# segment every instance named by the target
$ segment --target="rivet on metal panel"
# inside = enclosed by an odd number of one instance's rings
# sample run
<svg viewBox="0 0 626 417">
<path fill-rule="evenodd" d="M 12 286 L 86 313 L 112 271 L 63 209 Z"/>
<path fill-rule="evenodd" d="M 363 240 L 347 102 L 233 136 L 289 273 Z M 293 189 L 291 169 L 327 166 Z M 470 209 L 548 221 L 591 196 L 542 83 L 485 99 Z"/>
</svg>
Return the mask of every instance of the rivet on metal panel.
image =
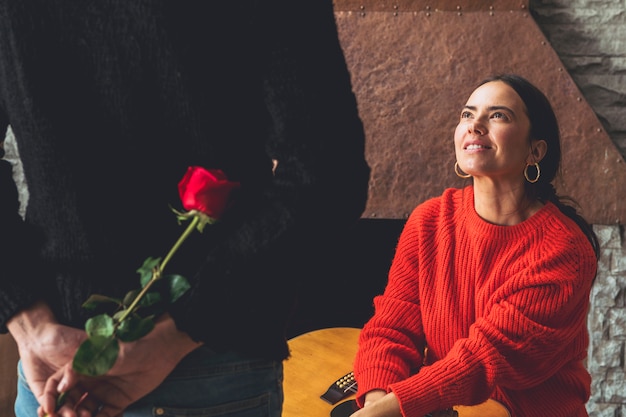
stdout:
<svg viewBox="0 0 626 417">
<path fill-rule="evenodd" d="M 495 15 L 493 11 L 491 11 L 489 12 L 490 16 L 494 16 Z"/>
<path fill-rule="evenodd" d="M 428 11 L 426 14 L 427 17 L 430 17 L 431 15 L 430 11 L 429 13 Z"/>
<path fill-rule="evenodd" d="M 526 7 L 525 3 L 524 5 L 523 3 L 521 6 L 521 9 L 525 9 Z"/>
<path fill-rule="evenodd" d="M 461 6 L 457 5 L 456 8 L 457 10 L 461 10 Z"/>
<path fill-rule="evenodd" d="M 462 12 L 458 12 L 457 14 L 458 16 L 462 16 Z"/>
<path fill-rule="evenodd" d="M 577 97 L 576 101 L 577 100 L 579 102 L 583 101 L 582 100 L 582 98 L 581 97 Z"/>
<path fill-rule="evenodd" d="M 430 10 L 432 8 L 430 6 L 426 6 L 425 8 L 426 10 Z"/>
<path fill-rule="evenodd" d="M 377 217 L 377 214 L 375 213 L 373 213 L 369 216 L 372 217 Z"/>
<path fill-rule="evenodd" d="M 558 71 L 561 72 L 563 71 L 563 68 L 558 68 Z"/>
<path fill-rule="evenodd" d="M 489 6 L 489 10 L 494 10 L 494 7 L 493 6 Z"/>
<path fill-rule="evenodd" d="M 544 41 L 541 42 L 542 45 L 546 45 L 546 42 Z"/>
</svg>

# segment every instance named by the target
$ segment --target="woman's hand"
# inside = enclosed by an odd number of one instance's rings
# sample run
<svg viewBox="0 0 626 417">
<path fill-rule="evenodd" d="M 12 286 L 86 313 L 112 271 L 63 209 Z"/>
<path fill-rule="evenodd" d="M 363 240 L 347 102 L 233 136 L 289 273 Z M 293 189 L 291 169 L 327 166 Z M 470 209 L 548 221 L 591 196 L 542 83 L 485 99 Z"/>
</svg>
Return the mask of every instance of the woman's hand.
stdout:
<svg viewBox="0 0 626 417">
<path fill-rule="evenodd" d="M 402 417 L 398 400 L 393 392 L 387 393 L 383 390 L 373 390 L 366 394 L 363 408 L 352 414 L 351 417 Z"/>
</svg>

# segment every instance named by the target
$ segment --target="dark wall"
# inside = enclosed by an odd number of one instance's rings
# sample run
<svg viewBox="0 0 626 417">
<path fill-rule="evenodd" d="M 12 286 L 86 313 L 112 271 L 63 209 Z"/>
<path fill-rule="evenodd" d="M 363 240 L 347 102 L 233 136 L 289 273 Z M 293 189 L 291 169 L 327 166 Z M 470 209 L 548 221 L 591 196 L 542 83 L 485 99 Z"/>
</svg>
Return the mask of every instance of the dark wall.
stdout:
<svg viewBox="0 0 626 417">
<path fill-rule="evenodd" d="M 349 235 L 339 241 L 330 257 L 313 266 L 307 271 L 292 325 L 287 335 L 291 337 L 316 329 L 331 327 L 361 327 L 373 312 L 373 297 L 383 291 L 387 278 L 387 274 L 395 249 L 397 240 L 406 220 L 390 219 L 361 219 Z"/>
</svg>

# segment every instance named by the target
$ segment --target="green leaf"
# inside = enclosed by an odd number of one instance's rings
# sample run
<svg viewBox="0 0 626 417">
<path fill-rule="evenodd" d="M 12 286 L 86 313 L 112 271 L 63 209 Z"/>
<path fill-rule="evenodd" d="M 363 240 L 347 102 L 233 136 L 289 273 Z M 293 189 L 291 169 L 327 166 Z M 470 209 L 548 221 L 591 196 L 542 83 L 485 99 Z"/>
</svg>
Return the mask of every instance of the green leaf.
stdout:
<svg viewBox="0 0 626 417">
<path fill-rule="evenodd" d="M 160 293 L 156 292 L 147 292 L 142 298 L 139 303 L 139 305 L 143 307 L 147 307 L 155 304 L 161 301 L 162 297 Z"/>
<path fill-rule="evenodd" d="M 82 307 L 89 310 L 93 310 L 98 307 L 98 305 L 105 303 L 111 303 L 115 304 L 119 306 L 122 303 L 119 299 L 102 295 L 97 294 L 93 294 L 83 303 Z"/>
<path fill-rule="evenodd" d="M 122 309 L 124 310 L 117 311 L 113 316 L 114 321 L 118 321 L 118 323 L 120 319 L 127 311 L 127 309 Z"/>
<path fill-rule="evenodd" d="M 184 293 L 190 289 L 190 285 L 187 279 L 183 276 L 176 274 L 168 275 L 164 277 L 165 278 L 169 288 L 170 299 L 170 303 L 173 303 L 181 297 Z"/>
<path fill-rule="evenodd" d="M 73 370 L 87 376 L 98 376 L 106 374 L 114 365 L 119 353 L 119 344 L 116 338 L 112 337 L 107 337 L 95 336 L 85 340 L 81 345 L 74 356 L 73 363 Z"/>
<path fill-rule="evenodd" d="M 163 297 L 160 293 L 153 291 L 145 294 L 143 296 L 137 305 L 138 306 L 146 307 L 157 303 L 161 301 Z M 125 296 L 123 302 L 123 307 L 128 308 L 133 302 L 140 292 L 140 290 L 130 290 Z"/>
<path fill-rule="evenodd" d="M 155 268 L 157 268 L 162 258 L 156 258 L 148 257 L 144 262 L 142 266 L 136 271 L 140 274 L 140 280 L 142 288 L 146 286 L 148 282 L 152 279 L 153 272 Z"/>
<path fill-rule="evenodd" d="M 153 315 L 143 319 L 137 316 L 133 315 L 128 317 L 119 325 L 116 333 L 118 338 L 123 342 L 131 342 L 139 339 L 151 332 L 154 328 Z"/>
<path fill-rule="evenodd" d="M 114 327 L 114 320 L 109 315 L 105 314 L 101 314 L 88 319 L 85 324 L 85 329 L 89 338 L 98 337 L 103 337 L 108 338 L 113 336 L 115 328 Z"/>
<path fill-rule="evenodd" d="M 124 297 L 122 304 L 123 307 L 126 308 L 130 306 L 140 292 L 140 290 L 136 289 L 128 292 L 127 293 Z"/>
</svg>

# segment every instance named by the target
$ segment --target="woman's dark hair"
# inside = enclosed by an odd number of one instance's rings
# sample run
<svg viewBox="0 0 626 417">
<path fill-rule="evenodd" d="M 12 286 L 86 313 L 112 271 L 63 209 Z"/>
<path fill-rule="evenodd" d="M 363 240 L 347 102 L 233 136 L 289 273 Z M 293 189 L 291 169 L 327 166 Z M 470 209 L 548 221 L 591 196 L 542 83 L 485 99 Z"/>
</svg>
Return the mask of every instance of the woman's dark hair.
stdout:
<svg viewBox="0 0 626 417">
<path fill-rule="evenodd" d="M 536 87 L 523 77 L 513 74 L 499 74 L 488 78 L 479 83 L 479 87 L 487 82 L 500 81 L 513 88 L 524 102 L 531 126 L 530 137 L 534 139 L 546 140 L 547 146 L 547 151 L 540 163 L 541 174 L 535 183 L 526 182 L 526 193 L 532 199 L 538 199 L 544 202 L 549 201 L 553 203 L 566 215 L 574 220 L 588 238 L 598 258 L 599 254 L 599 243 L 596 235 L 592 227 L 577 211 L 577 204 L 571 197 L 558 196 L 552 182 L 560 171 L 561 155 L 560 131 L 557 119 L 551 104 L 545 95 Z"/>
</svg>

